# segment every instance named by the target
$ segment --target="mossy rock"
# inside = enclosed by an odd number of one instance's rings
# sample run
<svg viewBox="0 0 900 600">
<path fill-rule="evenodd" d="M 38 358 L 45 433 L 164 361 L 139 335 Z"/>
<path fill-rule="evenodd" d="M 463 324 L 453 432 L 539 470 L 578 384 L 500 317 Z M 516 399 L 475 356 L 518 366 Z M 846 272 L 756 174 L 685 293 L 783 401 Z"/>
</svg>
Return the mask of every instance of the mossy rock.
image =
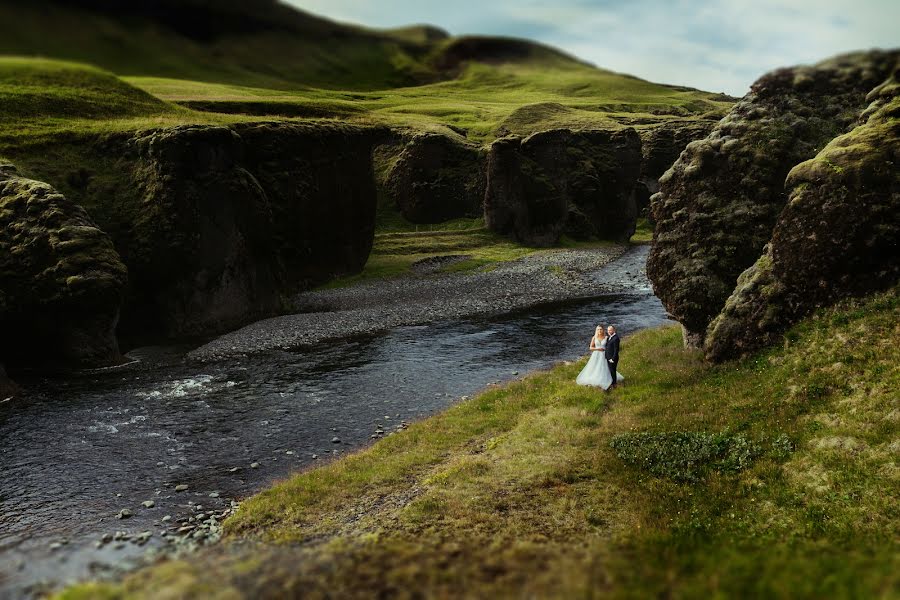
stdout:
<svg viewBox="0 0 900 600">
<path fill-rule="evenodd" d="M 784 184 L 789 169 L 815 156 L 830 140 L 856 126 L 858 118 L 867 105 L 866 95 L 895 71 L 900 51 L 874 51 L 844 55 L 812 66 L 779 69 L 762 77 L 705 140 L 690 143 L 677 161 L 660 179 L 660 192 L 652 198 L 652 216 L 655 221 L 654 245 L 648 260 L 648 274 L 668 311 L 684 325 L 688 338 L 702 340 L 710 321 L 723 309 L 739 275 L 756 261 L 769 239 L 789 196 Z"/>
<path fill-rule="evenodd" d="M 787 328 L 814 310 L 850 296 L 861 296 L 895 285 L 900 278 L 900 106 L 900 88 L 893 77 L 868 96 L 872 103 L 864 113 L 867 121 L 847 134 L 835 138 L 814 158 L 795 166 L 786 179 L 790 198 L 775 226 L 771 241 L 755 264 L 741 275 L 721 314 L 711 324 L 705 346 L 707 356 L 714 360 L 736 357 L 778 341 Z"/>
<path fill-rule="evenodd" d="M 84 209 L 65 197 L 48 184 L 18 176 L 10 165 L 0 168 L 0 328 L 4 333 L 0 341 L 0 356 L 8 366 L 92 366 L 113 364 L 121 359 L 116 341 L 115 330 L 127 277 L 127 272 L 108 235 L 100 230 Z"/>
<path fill-rule="evenodd" d="M 389 201 L 394 203 L 406 220 L 419 224 L 432 224 L 458 218 L 474 218 L 483 215 L 483 201 L 485 190 L 485 153 L 480 147 L 452 137 L 436 133 L 422 133 L 415 136 L 407 143 L 389 171 L 384 189 Z"/>
<path fill-rule="evenodd" d="M 640 170 L 640 139 L 634 129 L 627 128 L 620 131 L 589 130 L 577 131 L 562 129 L 540 132 L 525 138 L 509 137 L 494 142 L 490 147 L 485 205 L 485 219 L 489 228 L 527 245 L 548 246 L 555 244 L 564 232 L 580 239 L 591 238 L 626 240 L 634 233 L 637 215 L 634 190 Z"/>
</svg>

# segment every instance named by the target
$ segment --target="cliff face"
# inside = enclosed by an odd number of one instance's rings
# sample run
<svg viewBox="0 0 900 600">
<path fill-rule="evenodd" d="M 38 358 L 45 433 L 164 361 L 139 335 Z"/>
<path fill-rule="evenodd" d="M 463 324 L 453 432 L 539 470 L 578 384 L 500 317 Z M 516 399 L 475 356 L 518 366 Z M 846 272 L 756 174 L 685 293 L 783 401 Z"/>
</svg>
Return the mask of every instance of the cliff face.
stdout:
<svg viewBox="0 0 900 600">
<path fill-rule="evenodd" d="M 488 160 L 485 202 L 485 219 L 488 227 L 527 245 L 546 246 L 555 244 L 564 232 L 577 238 L 628 239 L 634 232 L 637 213 L 634 196 L 634 187 L 640 171 L 641 145 L 639 136 L 632 128 L 616 132 L 555 130 L 537 133 L 523 139 L 511 137 L 498 140 L 491 145 Z"/>
<path fill-rule="evenodd" d="M 374 238 L 375 196 L 371 159 L 372 133 L 362 129 L 335 129 L 283 124 L 254 124 L 233 127 L 183 127 L 147 133 L 124 143 L 133 160 L 132 181 L 140 195 L 129 236 L 116 239 L 131 270 L 133 282 L 123 316 L 123 333 L 139 335 L 149 324 L 169 338 L 216 333 L 280 310 L 283 296 L 341 274 L 356 272 L 364 266 Z"/>
<path fill-rule="evenodd" d="M 684 325 L 687 343 L 701 345 L 708 325 L 724 306 L 740 273 L 757 261 L 788 199 L 783 181 L 792 167 L 815 156 L 831 139 L 851 128 L 866 105 L 866 94 L 886 79 L 895 68 L 898 53 L 875 51 L 842 56 L 808 67 L 781 69 L 762 77 L 705 140 L 689 144 L 676 163 L 660 180 L 660 192 L 652 200 L 652 215 L 656 222 L 653 248 L 648 261 L 648 274 L 668 311 Z"/>
<path fill-rule="evenodd" d="M 44 183 L 20 177 L 10 165 L 0 166 L 0 332 L 0 360 L 8 365 L 96 366 L 113 364 L 121 360 L 115 334 L 127 273 L 109 237 L 99 229 L 84 210 Z M 4 373 L 0 371 L 0 385 L 7 387 Z"/>
<path fill-rule="evenodd" d="M 483 212 L 483 201 L 485 189 L 484 152 L 480 147 L 443 135 L 432 133 L 423 133 L 415 136 L 406 144 L 387 176 L 386 191 L 396 204 L 402 214 L 408 221 L 419 224 L 437 223 L 456 218 L 481 216 Z"/>
<path fill-rule="evenodd" d="M 100 229 L 107 232 L 129 273 L 118 330 L 120 338 L 130 343 L 215 334 L 280 311 L 284 297 L 342 274 L 361 270 L 373 243 L 376 201 L 372 170 L 372 148 L 381 130 L 316 124 L 256 123 L 228 127 L 186 126 L 78 140 L 48 148 L 45 156 L 23 156 L 30 173 L 64 185 L 71 199 L 85 207 Z"/>
<path fill-rule="evenodd" d="M 755 264 L 742 274 L 723 311 L 710 326 L 705 348 L 708 358 L 718 360 L 734 357 L 777 341 L 788 327 L 815 309 L 846 297 L 866 294 L 893 286 L 900 278 L 900 107 L 900 83 L 896 75 L 869 94 L 870 106 L 863 115 L 861 124 L 849 133 L 835 138 L 816 157 L 793 168 L 787 178 L 786 188 L 790 190 L 790 198 L 775 227 L 771 241 Z"/>
</svg>

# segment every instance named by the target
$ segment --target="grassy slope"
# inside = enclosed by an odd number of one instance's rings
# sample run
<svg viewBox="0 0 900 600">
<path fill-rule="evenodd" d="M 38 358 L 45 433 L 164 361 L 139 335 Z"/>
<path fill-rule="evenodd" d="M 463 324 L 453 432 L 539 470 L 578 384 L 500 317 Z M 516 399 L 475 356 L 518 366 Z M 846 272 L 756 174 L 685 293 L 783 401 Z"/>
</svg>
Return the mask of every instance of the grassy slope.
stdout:
<svg viewBox="0 0 900 600">
<path fill-rule="evenodd" d="M 128 78 L 129 82 L 163 99 L 206 110 L 263 114 L 303 115 L 370 120 L 395 126 L 426 129 L 449 125 L 464 129 L 472 140 L 488 141 L 507 133 L 526 134 L 554 127 L 597 127 L 614 129 L 629 125 L 653 124 L 676 118 L 714 118 L 722 116 L 732 103 L 704 92 L 671 88 L 551 56 L 524 62 L 497 64 L 470 63 L 457 78 L 432 84 L 364 92 L 312 89 L 290 91 L 248 88 L 239 86 L 143 77 Z"/>
<path fill-rule="evenodd" d="M 100 11 L 85 7 L 92 2 L 35 0 L 27 3 L 0 2 L 0 54 L 51 57 L 95 64 L 121 75 L 151 75 L 274 88 L 306 86 L 368 89 L 406 85 L 434 78 L 434 73 L 423 67 L 419 58 L 430 46 L 410 40 L 406 34 L 396 36 L 332 22 L 274 2 L 154 1 L 143 5 L 170 5 L 165 11 L 142 13 L 128 2 Z M 167 12 L 173 19 L 159 16 Z"/>
<path fill-rule="evenodd" d="M 710 367 L 697 353 L 684 350 L 676 327 L 642 332 L 624 341 L 621 368 L 629 380 L 610 396 L 572 383 L 584 361 L 562 366 L 486 392 L 356 454 L 293 477 L 244 502 L 226 527 L 232 538 L 247 536 L 261 541 L 250 549 L 201 553 L 190 561 L 169 562 L 131 576 L 122 585 L 86 585 L 64 593 L 66 599 L 102 594 L 110 598 L 218 592 L 219 597 L 281 595 L 302 591 L 310 597 L 410 596 L 419 591 L 438 596 L 520 597 L 526 591 L 541 597 L 711 597 L 822 598 L 897 597 L 900 592 L 900 503 L 897 468 L 900 372 L 900 289 L 822 312 L 790 332 L 784 346 L 739 362 Z M 865 340 L 848 354 L 851 339 Z"/>
<path fill-rule="evenodd" d="M 152 4 L 172 5 L 173 18 L 144 13 L 126 3 L 104 14 L 83 6 L 100 0 L 65 2 L 42 0 L 16 6 L 0 1 L 0 56 L 47 57 L 98 65 L 164 101 L 183 105 L 179 111 L 150 109 L 118 114 L 115 97 L 83 96 L 81 106 L 96 105 L 92 110 L 62 112 L 40 103 L 18 103 L 27 123 L 11 135 L 21 139 L 31 133 L 45 134 L 135 128 L 183 122 L 227 122 L 230 118 L 214 114 L 351 119 L 421 129 L 450 126 L 467 129 L 471 138 L 484 142 L 508 132 L 525 134 L 555 126 L 616 128 L 625 123 L 638 125 L 680 117 L 689 118 L 723 114 L 731 103 L 713 94 L 664 86 L 592 67 L 551 48 L 526 41 L 500 38 L 450 38 L 435 28 L 421 26 L 381 32 L 336 23 L 271 2 L 258 0 L 249 6 L 231 2 L 157 0 Z M 73 92 L 72 80 L 53 82 L 48 61 L 36 61 L 31 66 L 51 88 L 68 85 Z M 87 118 L 105 110 L 117 120 L 106 124 Z M 202 13 L 193 33 L 185 25 Z M 26 62 L 20 59 L 19 73 L 26 75 Z M 10 86 L 9 82 L 0 82 L 0 94 Z"/>
</svg>

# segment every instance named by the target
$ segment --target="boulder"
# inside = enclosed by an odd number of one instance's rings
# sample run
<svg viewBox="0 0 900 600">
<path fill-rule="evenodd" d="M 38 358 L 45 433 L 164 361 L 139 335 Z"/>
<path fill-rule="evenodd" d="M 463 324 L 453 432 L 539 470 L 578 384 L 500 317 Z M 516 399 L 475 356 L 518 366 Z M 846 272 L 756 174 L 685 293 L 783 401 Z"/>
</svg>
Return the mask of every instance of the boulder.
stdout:
<svg viewBox="0 0 900 600">
<path fill-rule="evenodd" d="M 524 138 L 510 137 L 499 139 L 492 144 L 489 151 L 485 200 L 485 221 L 490 229 L 509 236 L 521 243 L 534 246 L 549 246 L 557 243 L 563 232 L 582 240 L 593 237 L 625 241 L 634 233 L 637 214 L 634 193 L 635 184 L 640 171 L 641 153 L 640 137 L 632 128 L 619 131 L 592 130 L 574 131 L 563 129 L 540 132 Z"/>
<path fill-rule="evenodd" d="M 465 217 L 474 218 L 482 215 L 485 186 L 485 164 L 483 152 L 480 147 L 449 136 L 435 133 L 423 133 L 415 136 L 408 142 L 388 173 L 385 189 L 404 217 L 411 222 L 421 224 L 438 223 L 452 219 Z"/>
<path fill-rule="evenodd" d="M 895 76 L 869 95 L 872 104 L 863 116 L 865 122 L 847 134 L 837 137 L 813 158 L 794 167 L 787 178 L 786 186 L 790 191 L 790 198 L 774 229 L 772 238 L 761 257 L 739 277 L 737 287 L 728 299 L 723 310 L 710 326 L 705 345 L 706 356 L 712 360 L 732 358 L 778 341 L 787 328 L 814 310 L 848 297 L 863 295 L 891 287 L 900 280 L 900 114 L 900 84 Z"/>
<path fill-rule="evenodd" d="M 866 104 L 866 94 L 886 79 L 896 66 L 898 52 L 875 51 L 841 56 L 812 66 L 779 69 L 762 77 L 705 140 L 690 143 L 660 181 L 660 192 L 653 197 L 651 211 L 655 221 L 654 244 L 648 259 L 647 271 L 656 292 L 670 313 L 685 327 L 686 341 L 702 344 L 708 325 L 724 306 L 740 274 L 758 259 L 787 201 L 784 179 L 792 167 L 815 156 L 830 140 L 853 127 Z"/>
<path fill-rule="evenodd" d="M 0 358 L 6 365 L 70 367 L 111 365 L 121 361 L 115 331 L 127 276 L 127 272 L 108 235 L 99 229 L 83 208 L 69 200 L 48 184 L 19 176 L 13 166 L 0 166 L 0 332 Z M 5 381 L 5 374 L 0 372 L 0 382 Z"/>
</svg>

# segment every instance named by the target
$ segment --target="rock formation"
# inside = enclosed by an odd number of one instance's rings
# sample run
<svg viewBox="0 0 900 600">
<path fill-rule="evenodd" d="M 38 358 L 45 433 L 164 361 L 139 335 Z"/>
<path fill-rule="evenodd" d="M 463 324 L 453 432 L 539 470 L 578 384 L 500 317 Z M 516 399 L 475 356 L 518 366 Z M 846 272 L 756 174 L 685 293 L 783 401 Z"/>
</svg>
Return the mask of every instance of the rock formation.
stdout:
<svg viewBox="0 0 900 600">
<path fill-rule="evenodd" d="M 572 131 L 563 129 L 540 132 L 524 138 L 510 137 L 497 140 L 490 147 L 487 171 L 487 188 L 485 196 L 485 219 L 488 227 L 527 245 L 548 246 L 555 244 L 563 233 L 582 239 L 592 237 L 620 240 L 628 239 L 634 232 L 637 213 L 634 196 L 635 183 L 640 172 L 641 152 L 640 138 L 632 128 L 619 131 Z"/>
<path fill-rule="evenodd" d="M 47 365 L 64 367 L 109 365 L 121 360 L 115 334 L 120 305 L 127 278 L 127 272 L 107 235 L 98 228 L 85 211 L 45 183 L 20 177 L 10 164 L 0 167 L 0 332 L 0 360 L 8 365 L 24 366 Z M 0 371 L 0 386 L 6 375 Z"/>
<path fill-rule="evenodd" d="M 641 131 L 642 151 L 641 171 L 636 191 L 636 202 L 639 215 L 649 216 L 650 197 L 659 191 L 659 179 L 673 164 L 689 143 L 707 137 L 716 125 L 716 121 L 699 119 L 689 120 L 676 119 L 671 121 L 664 122 L 658 126 Z"/>
<path fill-rule="evenodd" d="M 485 191 L 484 154 L 480 147 L 448 136 L 435 133 L 422 133 L 413 137 L 405 146 L 387 176 L 386 191 L 407 220 L 414 223 L 438 223 L 456 218 L 482 216 L 483 210 L 482 205 Z"/>
<path fill-rule="evenodd" d="M 229 127 L 187 126 L 148 132 L 124 143 L 139 199 L 122 218 L 131 220 L 131 227 L 116 238 L 131 272 L 132 283 L 121 326 L 126 336 L 139 336 L 148 329 L 169 338 L 217 333 L 280 310 L 286 295 L 339 275 L 359 271 L 366 262 L 374 237 L 375 197 L 371 160 L 372 132 L 363 129 L 258 123 Z"/>
<path fill-rule="evenodd" d="M 896 66 L 898 52 L 873 51 L 842 56 L 812 66 L 780 69 L 762 77 L 753 85 L 749 94 L 721 121 L 706 139 L 689 144 L 673 167 L 660 179 L 660 192 L 652 199 L 652 215 L 656 222 L 654 246 L 648 261 L 648 274 L 668 311 L 684 325 L 686 343 L 701 345 L 708 325 L 724 306 L 740 274 L 758 259 L 787 200 L 784 182 L 790 168 L 815 156 L 831 139 L 852 127 L 866 104 L 866 94 L 889 76 Z"/>
<path fill-rule="evenodd" d="M 722 313 L 711 324 L 705 346 L 707 356 L 714 361 L 734 357 L 777 341 L 788 327 L 815 309 L 849 296 L 861 295 L 892 286 L 900 279 L 900 83 L 896 76 L 874 90 L 867 98 L 873 103 L 863 116 L 863 123 L 847 134 L 837 137 L 812 159 L 793 168 L 787 178 L 786 188 L 790 190 L 790 198 L 776 225 L 770 242 L 757 262 L 742 274 Z"/>
</svg>

